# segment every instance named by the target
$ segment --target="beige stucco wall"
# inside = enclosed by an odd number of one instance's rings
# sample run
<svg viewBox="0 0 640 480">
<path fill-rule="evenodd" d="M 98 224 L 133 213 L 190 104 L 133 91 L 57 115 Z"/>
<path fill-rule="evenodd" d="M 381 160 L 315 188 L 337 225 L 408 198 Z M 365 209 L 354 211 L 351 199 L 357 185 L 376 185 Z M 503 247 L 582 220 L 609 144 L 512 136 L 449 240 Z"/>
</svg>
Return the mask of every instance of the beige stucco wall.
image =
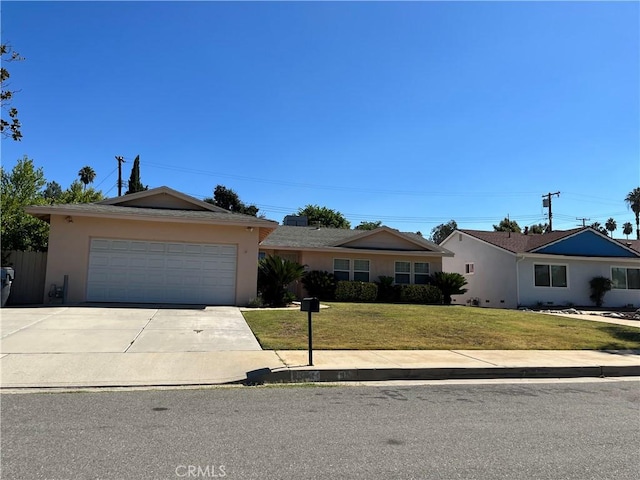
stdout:
<svg viewBox="0 0 640 480">
<path fill-rule="evenodd" d="M 176 223 L 172 222 L 105 219 L 75 216 L 70 224 L 65 219 L 66 215 L 52 215 L 44 296 L 44 303 L 49 303 L 48 292 L 52 283 L 61 286 L 65 275 L 69 275 L 69 287 L 67 297 L 69 303 L 85 302 L 86 298 L 86 287 L 88 268 L 90 242 L 92 238 L 118 238 L 136 240 L 223 244 L 236 245 L 238 253 L 236 279 L 236 305 L 244 305 L 257 296 L 257 275 L 258 229 L 248 230 L 244 227 L 221 226 L 217 225 Z"/>
</svg>

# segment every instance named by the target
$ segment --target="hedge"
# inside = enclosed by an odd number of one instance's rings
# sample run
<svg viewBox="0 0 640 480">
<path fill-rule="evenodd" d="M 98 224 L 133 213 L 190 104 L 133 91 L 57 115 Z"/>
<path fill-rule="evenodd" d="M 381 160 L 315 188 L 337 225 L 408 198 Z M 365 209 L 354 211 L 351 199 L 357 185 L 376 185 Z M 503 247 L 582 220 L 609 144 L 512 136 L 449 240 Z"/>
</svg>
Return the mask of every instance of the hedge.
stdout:
<svg viewBox="0 0 640 480">
<path fill-rule="evenodd" d="M 375 283 L 352 281 L 338 281 L 336 288 L 335 297 L 337 301 L 346 302 L 373 302 L 377 299 L 378 287 Z"/>
<path fill-rule="evenodd" d="M 413 285 L 403 284 L 400 288 L 400 301 L 404 303 L 419 304 L 442 304 L 443 300 L 443 296 L 440 289 L 432 285 Z"/>
</svg>

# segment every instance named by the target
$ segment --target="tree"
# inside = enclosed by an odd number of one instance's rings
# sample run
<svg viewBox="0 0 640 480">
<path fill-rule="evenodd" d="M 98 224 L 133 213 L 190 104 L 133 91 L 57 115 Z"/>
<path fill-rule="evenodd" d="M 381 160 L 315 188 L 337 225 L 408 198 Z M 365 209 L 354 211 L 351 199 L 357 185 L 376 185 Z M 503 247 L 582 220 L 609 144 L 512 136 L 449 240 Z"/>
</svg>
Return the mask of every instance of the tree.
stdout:
<svg viewBox="0 0 640 480">
<path fill-rule="evenodd" d="M 611 217 L 606 221 L 605 226 L 606 230 L 611 233 L 610 234 L 611 238 L 613 238 L 613 233 L 617 228 L 617 222 Z"/>
<path fill-rule="evenodd" d="M 537 225 L 533 225 L 529 227 L 529 232 L 533 234 L 543 234 L 547 232 L 548 230 L 548 224 L 546 224 L 538 223 Z"/>
<path fill-rule="evenodd" d="M 636 225 L 636 235 L 638 240 L 640 240 L 640 187 L 635 187 L 625 198 L 625 203 L 627 203 L 629 208 L 633 211 L 635 215 Z"/>
<path fill-rule="evenodd" d="M 233 212 L 240 213 L 247 215 L 256 216 L 258 215 L 259 208 L 252 204 L 248 205 L 241 201 L 237 193 L 233 190 L 221 185 L 216 185 L 213 198 L 205 198 L 204 201 Z"/>
<path fill-rule="evenodd" d="M 458 228 L 456 221 L 452 219 L 448 222 L 437 226 L 432 229 L 429 239 L 431 241 L 434 243 L 439 244 L 447 238 L 454 231 Z"/>
<path fill-rule="evenodd" d="M 297 212 L 291 215 L 306 216 L 308 219 L 309 225 L 317 224 L 323 227 L 349 229 L 351 226 L 349 221 L 338 211 L 333 210 L 326 207 L 321 207 L 317 205 L 308 204 L 303 208 L 299 208 Z"/>
<path fill-rule="evenodd" d="M 382 222 L 380 221 L 362 221 L 359 225 L 354 228 L 357 230 L 374 230 L 382 226 Z"/>
<path fill-rule="evenodd" d="M 610 291 L 612 287 L 612 280 L 606 277 L 602 276 L 598 276 L 591 279 L 589 283 L 590 287 L 591 293 L 589 298 L 595 303 L 597 307 L 601 307 L 603 305 L 606 292 Z"/>
<path fill-rule="evenodd" d="M 12 168 L 11 172 L 7 172 L 4 168 L 0 167 L 1 177 L 1 190 L 0 199 L 2 207 L 1 228 L 2 249 L 4 253 L 12 250 L 27 251 L 42 251 L 46 250 L 48 242 L 49 225 L 45 222 L 38 219 L 26 213 L 24 207 L 32 205 L 40 205 L 46 203 L 41 191 L 46 182 L 42 168 L 35 168 L 32 160 L 25 156 Z"/>
<path fill-rule="evenodd" d="M 130 176 L 128 183 L 128 189 L 125 193 L 125 195 L 148 190 L 148 186 L 143 186 L 140 180 L 140 165 L 139 155 L 137 155 L 134 160 Z"/>
<path fill-rule="evenodd" d="M 303 266 L 296 262 L 285 259 L 275 255 L 270 255 L 258 261 L 258 289 L 264 302 L 269 305 L 275 307 L 285 306 L 289 301 L 289 295 L 287 289 L 289 284 L 302 278 L 305 271 Z"/>
<path fill-rule="evenodd" d="M 608 235 L 608 230 L 604 227 L 598 222 L 595 222 L 591 224 L 590 227 L 599 232 L 605 234 L 603 235 Z"/>
<path fill-rule="evenodd" d="M 501 232 L 511 232 L 520 233 L 521 229 L 516 221 L 511 221 L 507 216 L 497 225 L 493 225 L 494 231 Z"/>
<path fill-rule="evenodd" d="M 459 273 L 436 272 L 433 276 L 433 284 L 440 289 L 443 295 L 444 304 L 449 305 L 452 303 L 452 295 L 457 295 L 466 293 L 468 289 L 462 288 L 467 284 L 467 280 Z"/>
<path fill-rule="evenodd" d="M 85 189 L 89 183 L 93 183 L 96 176 L 96 174 L 92 167 L 86 166 L 79 170 L 78 175 Z"/>
<path fill-rule="evenodd" d="M 63 194 L 63 191 L 61 185 L 54 181 L 53 181 L 46 184 L 46 187 L 43 192 L 43 196 L 45 200 L 49 203 L 53 204 L 59 202 Z"/>
<path fill-rule="evenodd" d="M 622 233 L 626 236 L 627 240 L 628 240 L 629 235 L 632 234 L 633 230 L 633 227 L 631 223 L 629 222 L 625 222 L 623 225 L 623 229 Z"/>
<path fill-rule="evenodd" d="M 0 101 L 2 112 L 2 117 L 0 120 L 0 130 L 3 139 L 10 137 L 15 141 L 20 141 L 22 137 L 21 128 L 21 124 L 18 118 L 18 110 L 14 107 L 10 106 L 15 91 L 8 89 L 8 81 L 10 77 L 10 72 L 4 67 L 7 63 L 24 60 L 24 58 L 20 56 L 18 52 L 13 51 L 11 46 L 4 43 L 0 45 L 1 68 L 0 66 Z M 4 117 L 5 113 L 8 115 L 8 120 Z"/>
<path fill-rule="evenodd" d="M 92 187 L 88 188 L 85 187 L 80 180 L 74 180 L 70 186 L 60 196 L 58 203 L 70 204 L 87 203 L 93 203 L 102 200 L 104 197 L 101 191 L 95 191 Z"/>
</svg>

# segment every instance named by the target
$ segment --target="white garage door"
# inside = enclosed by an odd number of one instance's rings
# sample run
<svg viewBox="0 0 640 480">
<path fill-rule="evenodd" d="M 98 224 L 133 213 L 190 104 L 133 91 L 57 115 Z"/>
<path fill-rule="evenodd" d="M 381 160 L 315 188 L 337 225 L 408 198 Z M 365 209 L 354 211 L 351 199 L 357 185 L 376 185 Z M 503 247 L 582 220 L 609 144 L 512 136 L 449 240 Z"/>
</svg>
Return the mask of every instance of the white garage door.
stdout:
<svg viewBox="0 0 640 480">
<path fill-rule="evenodd" d="M 233 245 L 200 244 L 141 241 L 112 239 L 91 239 L 87 289 L 87 301 L 106 302 L 173 303 L 220 305 L 235 305 L 237 247 Z"/>
</svg>

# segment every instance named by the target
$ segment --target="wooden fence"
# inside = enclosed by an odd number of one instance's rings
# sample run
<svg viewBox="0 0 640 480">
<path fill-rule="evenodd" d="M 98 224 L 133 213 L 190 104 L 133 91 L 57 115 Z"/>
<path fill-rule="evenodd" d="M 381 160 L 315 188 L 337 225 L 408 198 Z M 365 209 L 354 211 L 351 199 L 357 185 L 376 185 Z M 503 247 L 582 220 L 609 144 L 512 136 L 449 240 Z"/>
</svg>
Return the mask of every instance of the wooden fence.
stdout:
<svg viewBox="0 0 640 480">
<path fill-rule="evenodd" d="M 11 266 L 15 271 L 15 278 L 12 284 L 8 301 L 9 305 L 43 304 L 47 258 L 47 253 L 30 251 L 26 252 L 18 251 L 11 251 L 9 255 L 7 265 Z"/>
</svg>

